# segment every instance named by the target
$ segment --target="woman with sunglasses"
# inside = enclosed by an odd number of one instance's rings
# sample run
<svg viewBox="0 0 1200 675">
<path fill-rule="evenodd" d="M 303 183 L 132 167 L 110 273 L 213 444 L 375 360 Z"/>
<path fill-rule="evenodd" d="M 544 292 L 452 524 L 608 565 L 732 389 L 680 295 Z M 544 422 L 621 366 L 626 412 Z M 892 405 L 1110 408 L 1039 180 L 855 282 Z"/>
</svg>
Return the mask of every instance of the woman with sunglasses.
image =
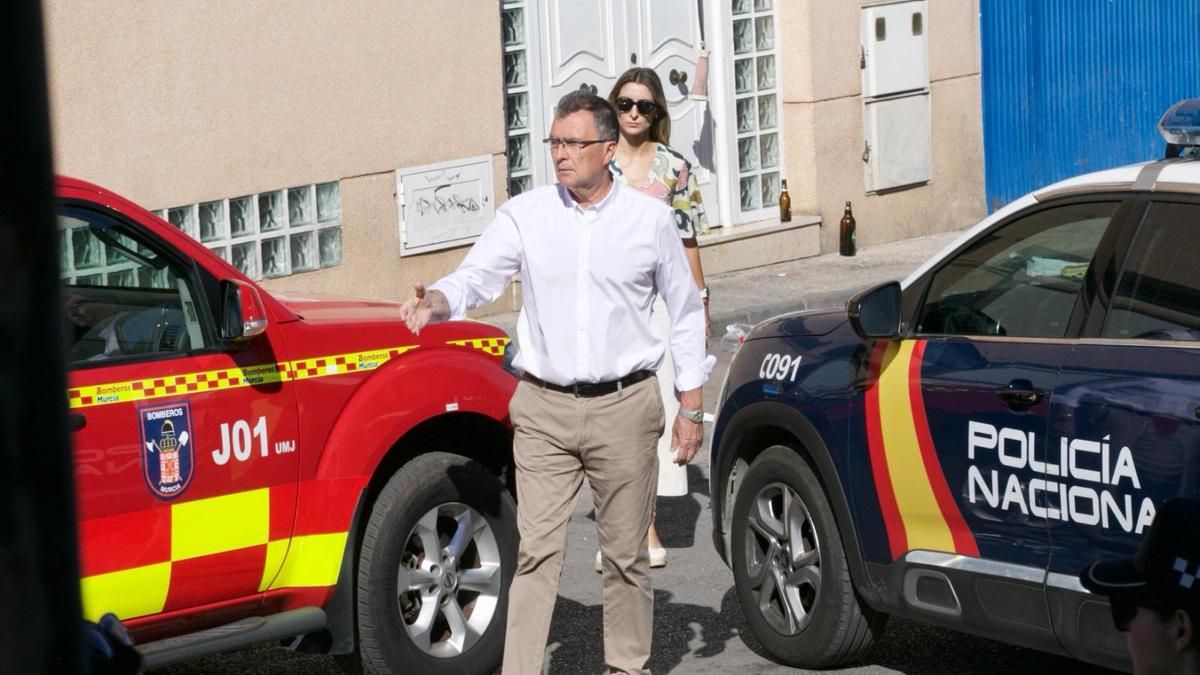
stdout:
<svg viewBox="0 0 1200 675">
<path fill-rule="evenodd" d="M 654 70 L 647 68 L 630 68 L 618 78 L 607 99 L 618 111 L 619 135 L 615 156 L 609 167 L 615 179 L 662 200 L 674 208 L 676 222 L 696 285 L 700 289 L 705 308 L 706 335 L 712 336 L 708 313 L 708 294 L 704 279 L 696 236 L 708 232 L 708 226 L 697 183 L 689 161 L 681 154 L 669 147 L 670 119 L 661 82 Z M 670 446 L 670 433 L 659 438 L 658 452 L 659 462 L 658 496 L 681 496 L 688 493 L 686 466 L 675 462 L 674 453 Z M 657 372 L 666 410 L 677 406 L 670 350 L 667 348 L 664 363 Z M 652 520 L 648 532 L 651 567 L 666 566 L 666 553 Z M 661 299 L 655 302 L 654 316 L 665 338 L 669 332 L 669 319 Z M 597 551 L 596 570 L 601 571 L 600 555 Z"/>
</svg>

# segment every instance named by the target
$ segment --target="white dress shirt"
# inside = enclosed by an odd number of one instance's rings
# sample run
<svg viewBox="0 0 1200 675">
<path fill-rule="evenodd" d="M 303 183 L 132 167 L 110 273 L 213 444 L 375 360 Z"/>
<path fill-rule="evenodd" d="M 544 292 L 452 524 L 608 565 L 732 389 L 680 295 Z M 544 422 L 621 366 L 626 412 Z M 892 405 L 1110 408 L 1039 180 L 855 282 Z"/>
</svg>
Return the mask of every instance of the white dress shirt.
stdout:
<svg viewBox="0 0 1200 675">
<path fill-rule="evenodd" d="M 655 294 L 662 296 L 671 318 L 670 346 L 678 391 L 687 391 L 704 385 L 716 358 L 706 355 L 704 311 L 670 208 L 662 201 L 615 182 L 607 195 L 597 204 L 581 208 L 561 185 L 543 186 L 508 200 L 456 270 L 431 286 L 447 297 L 452 319 L 462 318 L 467 310 L 494 301 L 519 272 L 523 302 L 517 325 L 517 338 L 521 348 L 514 365 L 547 382 L 564 385 L 615 380 L 642 369 L 657 370 L 664 359 L 664 338 L 650 320 Z"/>
</svg>

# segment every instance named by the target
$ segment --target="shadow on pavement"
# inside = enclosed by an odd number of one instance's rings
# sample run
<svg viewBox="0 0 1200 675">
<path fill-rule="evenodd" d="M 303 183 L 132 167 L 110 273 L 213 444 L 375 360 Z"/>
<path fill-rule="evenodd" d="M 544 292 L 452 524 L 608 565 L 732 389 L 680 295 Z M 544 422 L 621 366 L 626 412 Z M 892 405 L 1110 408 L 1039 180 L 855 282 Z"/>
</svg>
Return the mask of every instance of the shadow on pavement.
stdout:
<svg viewBox="0 0 1200 675">
<path fill-rule="evenodd" d="M 1008 675 L 1026 672 L 1049 672 L 1058 675 L 1115 675 L 1119 672 L 1084 663 L 1073 659 L 922 624 L 892 616 L 882 636 L 860 662 L 821 672 L 828 673 L 855 673 L 884 671 L 917 675 L 961 675 L 965 673 L 984 675 Z M 749 629 L 737 599 L 736 588 L 731 587 L 722 597 L 719 621 L 728 627 L 721 646 L 731 637 L 738 636 L 746 648 L 764 659 L 764 663 L 781 663 L 769 654 Z M 672 644 L 660 642 L 656 632 L 654 654 L 650 660 L 655 672 L 669 672 L 664 668 L 678 666 L 679 658 L 664 660 L 663 655 L 671 655 Z M 709 652 L 702 647 L 693 653 L 699 658 L 719 654 L 721 649 Z M 659 631 L 660 621 L 659 610 L 656 605 L 655 630 Z M 799 673 L 815 672 L 796 668 Z"/>
<path fill-rule="evenodd" d="M 692 464 L 687 466 L 689 493 L 678 497 L 657 497 L 656 504 L 655 524 L 659 537 L 667 549 L 691 549 L 695 545 L 697 525 L 702 509 L 706 508 L 709 488 L 708 480 L 698 466 Z M 702 541 L 706 547 L 710 543 L 706 536 Z M 705 501 L 702 505 L 700 497 Z"/>
<path fill-rule="evenodd" d="M 728 642 L 745 632 L 745 624 L 732 590 L 723 597 L 720 613 L 709 607 L 671 602 L 674 594 L 667 590 L 655 589 L 654 636 L 649 668 L 656 674 L 672 673 L 689 654 L 694 658 L 711 658 L 723 653 Z M 604 673 L 602 606 L 588 605 L 560 597 L 556 605 L 551 625 L 547 659 L 550 664 L 549 673 Z"/>
<path fill-rule="evenodd" d="M 1118 675 L 1113 671 L 1067 658 L 971 635 L 925 625 L 892 616 L 883 635 L 861 660 L 847 666 L 823 671 L 830 674 L 886 671 L 916 675 L 961 675 L 966 672 L 981 675 L 1006 675 L 1029 672 L 1048 672 L 1057 675 Z M 735 588 L 731 588 L 722 599 L 722 614 L 738 624 L 743 645 L 767 661 L 778 663 L 757 640 L 746 624 L 737 599 Z"/>
<path fill-rule="evenodd" d="M 873 665 L 903 673 L 927 675 L 960 675 L 964 673 L 978 673 L 984 675 L 1008 675 L 1026 672 L 1045 672 L 1060 675 L 1102 675 L 1117 672 L 1084 663 L 1065 657 L 1048 654 L 1035 650 L 998 642 L 982 637 L 955 632 L 893 617 L 889 622 L 884 634 L 858 666 Z"/>
</svg>

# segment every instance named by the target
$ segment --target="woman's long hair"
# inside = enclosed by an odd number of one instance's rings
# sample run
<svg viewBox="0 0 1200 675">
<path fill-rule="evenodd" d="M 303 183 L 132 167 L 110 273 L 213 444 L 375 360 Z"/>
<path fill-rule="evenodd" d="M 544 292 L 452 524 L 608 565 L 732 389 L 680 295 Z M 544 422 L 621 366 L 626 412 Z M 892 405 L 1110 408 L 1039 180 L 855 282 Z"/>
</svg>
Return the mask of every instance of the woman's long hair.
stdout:
<svg viewBox="0 0 1200 675">
<path fill-rule="evenodd" d="M 650 140 L 665 145 L 669 145 L 671 123 L 664 92 L 660 79 L 652 68 L 635 67 L 627 70 L 617 79 L 608 97 L 608 101 L 616 109 L 616 101 L 623 86 L 631 82 L 644 85 L 651 91 L 652 97 L 657 109 L 651 122 L 649 136 Z"/>
</svg>

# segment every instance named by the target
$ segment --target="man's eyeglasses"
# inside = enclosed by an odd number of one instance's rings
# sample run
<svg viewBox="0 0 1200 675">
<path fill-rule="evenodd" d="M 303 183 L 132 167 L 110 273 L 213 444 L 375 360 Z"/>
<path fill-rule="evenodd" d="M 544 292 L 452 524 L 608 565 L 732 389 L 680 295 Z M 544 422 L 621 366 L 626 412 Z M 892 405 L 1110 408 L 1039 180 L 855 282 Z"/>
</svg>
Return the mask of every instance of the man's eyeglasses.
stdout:
<svg viewBox="0 0 1200 675">
<path fill-rule="evenodd" d="M 638 112 L 643 116 L 649 116 L 656 112 L 658 108 L 657 104 L 651 100 L 634 100 L 628 97 L 618 97 L 615 101 L 617 109 L 622 113 L 626 113 L 636 105 Z"/>
<path fill-rule="evenodd" d="M 593 144 L 609 142 L 610 139 L 584 140 L 576 139 L 563 139 L 550 137 L 542 140 L 548 150 L 565 149 L 568 154 L 574 155 Z"/>
</svg>

